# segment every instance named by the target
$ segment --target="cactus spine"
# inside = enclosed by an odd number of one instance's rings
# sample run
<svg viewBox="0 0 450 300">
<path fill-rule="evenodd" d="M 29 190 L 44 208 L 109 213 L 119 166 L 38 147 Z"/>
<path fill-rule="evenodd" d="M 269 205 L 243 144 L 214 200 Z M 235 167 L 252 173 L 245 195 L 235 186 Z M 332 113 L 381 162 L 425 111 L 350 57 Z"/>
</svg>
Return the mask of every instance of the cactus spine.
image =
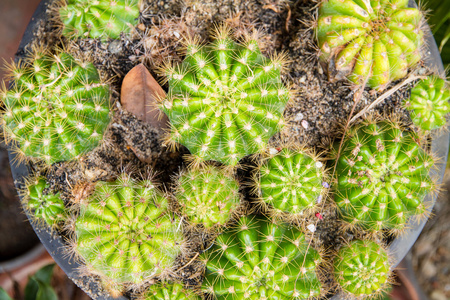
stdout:
<svg viewBox="0 0 450 300">
<path fill-rule="evenodd" d="M 195 294 L 190 290 L 184 288 L 182 284 L 176 283 L 171 284 L 168 283 L 164 284 L 156 284 L 151 286 L 147 291 L 143 299 L 148 300 L 200 300 L 201 298 Z"/>
<path fill-rule="evenodd" d="M 286 61 L 282 54 L 268 59 L 262 55 L 255 38 L 249 36 L 243 45 L 235 43 L 229 36 L 230 30 L 224 27 L 217 29 L 212 43 L 204 47 L 195 42 L 187 42 L 186 58 L 181 65 L 165 68 L 164 71 L 168 78 L 169 86 L 169 96 L 162 101 L 161 108 L 169 117 L 171 125 L 170 141 L 184 145 L 199 161 L 214 160 L 234 167 L 243 156 L 263 150 L 268 141 L 283 125 L 283 113 L 285 105 L 289 99 L 289 91 L 282 83 L 280 73 Z"/>
<path fill-rule="evenodd" d="M 109 86 L 101 81 L 99 74 L 93 64 L 78 61 L 64 52 L 51 56 L 36 53 L 34 60 L 26 67 L 14 67 L 11 74 L 14 80 L 13 88 L 3 93 L 2 98 L 5 108 L 2 118 L 4 134 L 7 142 L 14 141 L 17 152 L 24 158 L 33 158 L 43 161 L 47 164 L 76 158 L 95 147 L 102 138 L 105 129 L 109 123 Z"/>
</svg>

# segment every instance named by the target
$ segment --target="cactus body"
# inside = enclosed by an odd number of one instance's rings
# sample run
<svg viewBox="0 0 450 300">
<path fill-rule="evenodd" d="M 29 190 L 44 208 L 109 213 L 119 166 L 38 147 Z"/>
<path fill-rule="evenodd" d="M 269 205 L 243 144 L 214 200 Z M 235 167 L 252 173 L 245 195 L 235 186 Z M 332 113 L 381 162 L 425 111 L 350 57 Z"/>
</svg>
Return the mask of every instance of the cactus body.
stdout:
<svg viewBox="0 0 450 300">
<path fill-rule="evenodd" d="M 316 274 L 316 268 L 322 259 L 316 250 L 309 248 L 303 233 L 294 228 L 290 229 L 283 225 L 278 225 L 260 217 L 247 216 L 240 219 L 239 226 L 226 231 L 217 238 L 215 244 L 206 254 L 206 272 L 202 287 L 204 291 L 215 295 L 217 299 L 306 299 L 319 296 L 321 292 L 321 285 Z"/>
<path fill-rule="evenodd" d="M 446 124 L 446 116 L 450 111 L 450 106 L 449 102 L 450 98 L 450 90 L 446 87 L 446 83 L 444 79 L 439 78 L 432 76 L 420 81 L 416 86 L 411 89 L 411 95 L 410 99 L 403 101 L 406 109 L 410 110 L 411 119 L 415 125 L 424 130 L 431 130 L 439 128 Z"/>
<path fill-rule="evenodd" d="M 239 186 L 235 179 L 224 171 L 216 167 L 211 166 L 207 166 L 197 169 L 193 169 L 181 175 L 179 179 L 176 197 L 182 208 L 182 212 L 187 218 L 191 224 L 201 224 L 206 228 L 210 228 L 216 225 L 223 225 L 229 220 L 232 213 L 240 204 Z"/>
<path fill-rule="evenodd" d="M 193 293 L 193 292 L 184 288 L 182 284 L 155 284 L 157 285 L 152 285 L 146 293 L 145 300 L 200 300 L 201 298 Z"/>
<path fill-rule="evenodd" d="M 129 32 L 131 28 L 137 25 L 139 14 L 139 0 L 67 0 L 67 4 L 60 8 L 59 11 L 61 21 L 64 25 L 63 30 L 63 35 L 70 37 L 79 37 L 102 38 L 103 40 L 107 38 L 118 39 L 122 32 Z"/>
<path fill-rule="evenodd" d="M 334 269 L 336 281 L 345 292 L 361 298 L 372 297 L 380 294 L 385 290 L 389 283 L 390 273 L 390 268 L 389 259 L 387 254 L 383 247 L 372 241 L 367 241 L 356 240 L 345 246 L 340 249 L 334 261 Z"/>
<path fill-rule="evenodd" d="M 360 125 L 352 128 L 343 144 L 340 158 L 337 162 L 336 173 L 337 179 L 335 199 L 344 220 L 352 224 L 360 225 L 369 230 L 377 231 L 386 228 L 396 230 L 403 230 L 409 216 L 423 214 L 427 211 L 423 201 L 426 194 L 435 191 L 436 186 L 428 174 L 434 163 L 432 157 L 424 151 L 417 142 L 418 138 L 415 133 L 402 130 L 401 126 L 393 122 L 374 122 L 368 121 Z"/>
<path fill-rule="evenodd" d="M 236 165 L 241 158 L 265 148 L 268 141 L 283 125 L 283 113 L 285 105 L 289 99 L 289 90 L 281 83 L 280 71 L 284 63 L 281 57 L 270 59 L 262 55 L 255 40 L 249 40 L 243 45 L 235 43 L 226 33 L 217 33 L 216 40 L 209 45 L 188 44 L 186 57 L 182 64 L 165 70 L 169 83 L 169 95 L 162 103 L 161 107 L 168 116 L 171 123 L 170 139 L 187 147 L 191 153 L 200 160 L 215 160 L 228 165 Z"/>
<path fill-rule="evenodd" d="M 81 207 L 80 217 L 75 221 L 76 251 L 91 269 L 102 278 L 119 284 L 126 283 L 141 283 L 144 279 L 161 274 L 168 270 L 181 250 L 183 239 L 178 222 L 167 210 L 168 204 L 167 199 L 157 194 L 154 187 L 150 181 L 135 182 L 126 175 L 122 175 L 119 179 L 112 183 L 104 182 L 97 183 L 94 193 L 90 196 L 86 205 Z"/>
<path fill-rule="evenodd" d="M 64 203 L 60 197 L 59 193 L 55 194 L 44 194 L 44 190 L 49 187 L 44 177 L 40 177 L 27 186 L 27 192 L 25 198 L 27 206 L 38 221 L 42 220 L 50 226 L 52 227 L 57 225 L 60 222 L 64 220 L 66 215 L 65 210 Z"/>
<path fill-rule="evenodd" d="M 71 160 L 94 148 L 102 138 L 105 129 L 109 122 L 109 87 L 101 82 L 96 68 L 90 63 L 80 63 L 66 53 L 61 53 L 52 57 L 46 56 L 40 56 L 32 62 L 31 66 L 14 69 L 13 74 L 15 81 L 14 87 L 3 95 L 5 110 L 2 117 L 4 132 L 7 141 L 15 141 L 20 154 L 28 158 L 36 158 L 50 164 L 59 161 Z"/>
<path fill-rule="evenodd" d="M 288 149 L 282 149 L 279 153 L 275 154 L 261 165 L 259 178 L 257 184 L 260 190 L 260 199 L 266 204 L 270 204 L 270 210 L 276 214 L 288 213 L 290 215 L 295 216 L 302 215 L 305 210 L 313 210 L 322 199 L 325 189 L 323 185 L 325 180 L 324 173 L 325 173 L 323 164 L 314 157 L 305 153 L 304 151 L 296 151 Z"/>
<path fill-rule="evenodd" d="M 329 0 L 323 2 L 319 10 L 319 18 L 316 32 L 323 59 L 327 61 L 334 57 L 336 69 L 350 74 L 348 78 L 359 85 L 366 80 L 372 88 L 380 89 L 384 87 L 391 81 L 402 78 L 407 75 L 408 68 L 416 64 L 421 58 L 420 48 L 423 43 L 423 31 L 421 30 L 422 18 L 421 12 L 415 8 L 408 8 L 408 0 L 379 0 L 375 1 L 339 0 Z"/>
</svg>

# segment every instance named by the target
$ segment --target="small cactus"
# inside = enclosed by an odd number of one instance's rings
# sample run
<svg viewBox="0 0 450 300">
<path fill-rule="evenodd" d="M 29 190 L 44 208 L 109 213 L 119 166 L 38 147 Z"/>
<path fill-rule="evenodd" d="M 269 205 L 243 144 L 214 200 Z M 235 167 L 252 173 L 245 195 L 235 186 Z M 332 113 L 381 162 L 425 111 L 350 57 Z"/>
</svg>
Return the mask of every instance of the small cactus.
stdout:
<svg viewBox="0 0 450 300">
<path fill-rule="evenodd" d="M 382 294 L 389 286 L 391 274 L 389 259 L 385 249 L 381 246 L 374 242 L 369 240 L 356 240 L 344 246 L 338 252 L 337 256 L 334 259 L 334 272 L 336 281 L 344 292 L 360 299 L 368 298 L 372 298 Z"/>
<path fill-rule="evenodd" d="M 13 88 L 3 92 L 2 98 L 5 108 L 2 118 L 4 134 L 7 142 L 15 141 L 14 145 L 21 158 L 33 158 L 44 161 L 47 165 L 60 161 L 65 161 L 76 158 L 95 147 L 102 138 L 105 129 L 109 123 L 109 86 L 102 82 L 96 69 L 92 63 L 79 62 L 65 52 L 52 56 L 37 54 L 35 58 L 27 67 L 13 67 L 11 74 L 14 80 Z"/>
<path fill-rule="evenodd" d="M 202 299 L 192 291 L 184 288 L 182 284 L 176 283 L 171 284 L 165 283 L 167 284 L 157 284 L 153 285 L 147 290 L 143 299 L 148 300 L 199 300 Z"/>
<path fill-rule="evenodd" d="M 404 229 L 409 217 L 413 215 L 420 216 L 426 214 L 426 207 L 423 201 L 426 194 L 436 191 L 436 186 L 428 174 L 434 163 L 433 158 L 422 149 L 418 142 L 418 136 L 413 132 L 403 130 L 401 125 L 395 122 L 381 121 L 367 121 L 350 129 L 342 146 L 341 154 L 337 162 L 336 171 L 337 182 L 335 186 L 336 190 L 334 198 L 344 219 L 351 224 L 360 225 L 364 228 L 373 231 L 384 229 L 390 229 L 396 231 Z"/>
<path fill-rule="evenodd" d="M 326 191 L 325 186 L 328 186 L 325 175 L 324 165 L 313 155 L 308 154 L 305 150 L 294 150 L 285 148 L 279 152 L 270 156 L 259 168 L 259 172 L 254 181 L 261 203 L 268 208 L 274 215 L 285 215 L 296 218 L 302 215 L 307 211 L 313 211 L 321 201 Z"/>
<path fill-rule="evenodd" d="M 321 292 L 321 285 L 316 273 L 318 265 L 321 261 L 321 257 L 317 251 L 309 247 L 304 234 L 294 228 L 289 228 L 285 225 L 272 223 L 263 217 L 248 216 L 240 219 L 239 224 L 234 228 L 229 229 L 217 237 L 215 245 L 204 254 L 204 259 L 206 263 L 206 272 L 202 287 L 203 291 L 215 295 L 217 299 L 307 299 L 320 296 Z"/>
<path fill-rule="evenodd" d="M 138 182 L 132 179 L 127 175 L 123 174 L 115 181 L 110 183 L 106 182 L 100 182 L 96 184 L 93 194 L 81 204 L 80 215 L 76 220 L 74 226 L 76 240 L 74 252 L 84 261 L 91 272 L 98 275 L 106 282 L 115 289 L 122 290 L 124 284 L 141 284 L 145 280 L 157 275 L 164 276 L 170 269 L 175 259 L 182 249 L 183 243 L 183 238 L 178 220 L 168 212 L 168 200 L 164 197 L 159 195 L 150 181 L 146 180 Z"/>
<path fill-rule="evenodd" d="M 324 0 L 319 9 L 319 17 L 316 32 L 323 59 L 327 61 L 333 59 L 336 70 L 349 74 L 349 80 L 361 85 L 367 77 L 369 86 L 376 89 L 382 89 L 391 81 L 405 77 L 409 67 L 414 66 L 421 58 L 421 47 L 423 43 L 422 14 L 417 8 L 408 8 L 408 0 L 379 0 L 375 1 L 341 0 Z"/>
<path fill-rule="evenodd" d="M 39 177 L 27 184 L 26 191 L 24 198 L 27 207 L 30 211 L 36 221 L 43 221 L 51 227 L 54 227 L 66 219 L 65 209 L 63 200 L 60 197 L 59 193 L 54 194 L 52 193 L 47 194 L 45 190 L 49 187 L 44 177 Z"/>
<path fill-rule="evenodd" d="M 446 124 L 446 117 L 450 110 L 450 106 L 449 102 L 450 98 L 450 91 L 446 85 L 445 80 L 434 76 L 430 76 L 425 79 L 420 81 L 416 86 L 411 89 L 411 98 L 404 101 L 404 105 L 410 112 L 411 118 L 414 124 L 421 129 L 427 131 L 439 128 Z"/>
<path fill-rule="evenodd" d="M 60 19 L 63 24 L 63 35 L 68 37 L 91 38 L 100 38 L 104 40 L 107 38 L 118 39 L 122 32 L 128 33 L 131 28 L 137 25 L 139 14 L 139 0 L 64 0 L 68 2 L 59 8 Z"/>
<path fill-rule="evenodd" d="M 182 214 L 187 217 L 190 223 L 195 225 L 202 224 L 206 229 L 224 225 L 229 219 L 240 203 L 239 185 L 232 175 L 222 169 L 212 166 L 202 166 L 204 167 L 192 169 L 187 172 L 181 174 L 178 180 L 175 196 L 181 206 Z"/>
<path fill-rule="evenodd" d="M 281 80 L 280 73 L 286 61 L 283 55 L 266 58 L 261 54 L 256 38 L 249 36 L 243 44 L 237 44 L 231 39 L 227 28 L 221 28 L 216 31 L 213 42 L 205 47 L 195 42 L 186 42 L 186 57 L 181 65 L 168 67 L 163 70 L 168 77 L 169 87 L 169 96 L 161 102 L 161 108 L 169 117 L 171 124 L 170 142 L 183 144 L 199 161 L 215 160 L 227 165 L 235 166 L 240 159 L 249 154 L 255 153 L 265 148 L 268 141 L 283 125 L 283 112 L 290 93 Z"/>
</svg>

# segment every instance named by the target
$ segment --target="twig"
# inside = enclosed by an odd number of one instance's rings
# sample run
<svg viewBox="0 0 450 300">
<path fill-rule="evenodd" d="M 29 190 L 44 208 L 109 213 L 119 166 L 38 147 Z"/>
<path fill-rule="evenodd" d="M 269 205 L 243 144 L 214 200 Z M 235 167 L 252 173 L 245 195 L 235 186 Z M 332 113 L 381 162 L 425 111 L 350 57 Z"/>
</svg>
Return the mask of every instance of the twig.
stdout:
<svg viewBox="0 0 450 300">
<path fill-rule="evenodd" d="M 186 264 L 182 267 L 175 272 L 178 272 L 182 270 L 188 266 L 199 256 L 199 252 L 197 252 L 191 260 Z"/>
</svg>

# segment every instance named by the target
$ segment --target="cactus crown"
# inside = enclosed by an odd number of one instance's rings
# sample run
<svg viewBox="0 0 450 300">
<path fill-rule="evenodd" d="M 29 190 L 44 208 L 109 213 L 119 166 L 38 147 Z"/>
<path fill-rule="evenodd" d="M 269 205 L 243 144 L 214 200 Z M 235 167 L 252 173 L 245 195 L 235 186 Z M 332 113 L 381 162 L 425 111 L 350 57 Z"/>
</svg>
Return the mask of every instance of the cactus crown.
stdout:
<svg viewBox="0 0 450 300">
<path fill-rule="evenodd" d="M 191 224 L 201 224 L 206 228 L 224 225 L 230 218 L 233 211 L 238 207 L 240 202 L 239 185 L 232 175 L 222 169 L 212 166 L 206 166 L 199 168 L 190 170 L 179 177 L 178 184 L 175 195 L 182 208 L 182 212 L 188 219 Z"/>
<path fill-rule="evenodd" d="M 237 227 L 229 229 L 217 237 L 215 245 L 203 255 L 206 263 L 206 272 L 202 287 L 204 291 L 213 294 L 219 299 L 306 299 L 319 296 L 321 292 L 321 284 L 316 275 L 316 269 L 321 260 L 319 253 L 315 250 L 308 247 L 308 243 L 305 239 L 304 234 L 294 228 L 289 229 L 285 225 L 272 223 L 265 219 L 253 216 L 247 216 L 240 219 Z"/>
<path fill-rule="evenodd" d="M 41 220 L 48 224 L 49 226 L 54 227 L 58 225 L 62 221 L 66 220 L 66 214 L 65 210 L 64 203 L 60 197 L 60 193 L 52 194 L 46 194 L 45 191 L 49 186 L 46 181 L 44 177 L 39 177 L 27 184 L 26 191 L 24 198 L 27 207 L 33 215 L 35 220 L 39 222 Z"/>
<path fill-rule="evenodd" d="M 157 275 L 164 275 L 172 265 L 183 244 L 183 237 L 180 231 L 177 219 L 168 212 L 168 200 L 164 197 L 159 195 L 150 181 L 146 180 L 138 182 L 132 179 L 127 175 L 123 174 L 115 181 L 110 183 L 106 182 L 96 183 L 95 190 L 81 209 L 80 215 L 75 222 L 76 248 L 75 252 L 82 258 L 94 273 L 100 275 L 103 279 L 115 282 L 116 285 L 131 283 L 139 284 L 145 279 Z"/>
<path fill-rule="evenodd" d="M 424 130 L 431 130 L 439 128 L 446 124 L 446 117 L 450 110 L 450 106 L 449 102 L 450 98 L 450 91 L 446 85 L 445 80 L 434 76 L 429 76 L 429 77 L 420 81 L 416 86 L 411 89 L 411 97 L 403 102 L 407 110 L 410 110 L 411 119 L 416 126 Z"/>
<path fill-rule="evenodd" d="M 335 258 L 334 265 L 335 279 L 340 286 L 345 292 L 361 298 L 370 298 L 380 294 L 384 291 L 389 283 L 391 274 L 390 267 L 389 258 L 383 247 L 372 241 L 366 240 L 356 240 L 341 248 Z"/>
<path fill-rule="evenodd" d="M 276 215 L 282 214 L 286 214 L 291 217 L 298 217 L 303 214 L 305 210 L 313 210 L 321 202 L 323 197 L 326 192 L 324 185 L 328 185 L 325 181 L 325 172 L 323 163 L 313 156 L 308 154 L 303 150 L 292 150 L 286 148 L 271 156 L 259 167 L 260 173 L 255 180 L 257 189 L 260 194 L 260 199 L 263 204 L 271 204 L 269 210 Z"/>
<path fill-rule="evenodd" d="M 109 86 L 101 81 L 98 72 L 92 63 L 77 62 L 71 55 L 62 52 L 57 55 L 51 56 L 36 54 L 36 58 L 30 65 L 23 67 L 14 67 L 11 74 L 14 80 L 14 86 L 8 91 L 3 93 L 2 100 L 5 106 L 5 110 L 2 116 L 3 126 L 6 141 L 16 141 L 17 150 L 21 157 L 36 158 L 50 164 L 59 161 L 71 160 L 94 148 L 102 138 L 105 129 L 109 123 Z"/>
<path fill-rule="evenodd" d="M 391 81 L 403 78 L 407 73 L 408 67 L 415 65 L 421 58 L 420 48 L 423 43 L 422 18 L 421 12 L 415 8 L 408 8 L 408 0 L 385 0 L 367 1 L 351 0 L 347 1 L 335 0 L 327 0 L 322 3 L 319 10 L 319 18 L 316 32 L 323 60 L 335 59 L 334 67 L 338 70 L 350 75 L 349 79 L 358 84 L 363 83 L 368 77 L 368 84 L 373 88 L 382 89 Z"/>
<path fill-rule="evenodd" d="M 153 285 L 147 290 L 143 299 L 148 300 L 200 300 L 201 298 L 193 293 L 192 291 L 184 288 L 182 284 L 176 283 L 171 284 L 165 283 L 167 284 L 157 284 Z"/>
<path fill-rule="evenodd" d="M 413 132 L 404 131 L 398 122 L 379 122 L 368 121 L 351 129 L 343 145 L 341 155 L 337 162 L 336 173 L 337 179 L 335 199 L 344 219 L 352 224 L 360 225 L 367 229 L 375 231 L 387 228 L 396 231 L 404 229 L 408 218 L 413 215 L 423 215 L 427 212 L 423 201 L 425 195 L 436 190 L 436 186 L 428 174 L 434 163 L 433 158 L 422 149 L 418 142 L 418 136 Z"/>
<path fill-rule="evenodd" d="M 199 161 L 208 160 L 215 160 L 228 165 L 236 165 L 241 158 L 264 149 L 268 141 L 283 125 L 283 113 L 285 105 L 289 99 L 289 91 L 282 83 L 280 73 L 286 61 L 283 55 L 275 55 L 271 58 L 266 58 L 261 54 L 257 41 L 252 35 L 242 44 L 235 43 L 230 37 L 230 30 L 224 27 L 217 29 L 212 43 L 205 46 L 188 41 L 186 47 L 186 57 L 181 65 L 168 67 L 163 69 L 169 80 L 169 96 L 161 102 L 161 107 L 170 119 L 171 125 L 170 141 L 184 145 Z"/>
<path fill-rule="evenodd" d="M 59 10 L 60 19 L 63 24 L 63 35 L 70 37 L 81 37 L 102 38 L 104 41 L 107 37 L 114 39 L 119 38 L 122 32 L 129 32 L 131 28 L 137 25 L 139 14 L 139 0 L 67 0 L 67 4 L 62 6 Z"/>
</svg>

